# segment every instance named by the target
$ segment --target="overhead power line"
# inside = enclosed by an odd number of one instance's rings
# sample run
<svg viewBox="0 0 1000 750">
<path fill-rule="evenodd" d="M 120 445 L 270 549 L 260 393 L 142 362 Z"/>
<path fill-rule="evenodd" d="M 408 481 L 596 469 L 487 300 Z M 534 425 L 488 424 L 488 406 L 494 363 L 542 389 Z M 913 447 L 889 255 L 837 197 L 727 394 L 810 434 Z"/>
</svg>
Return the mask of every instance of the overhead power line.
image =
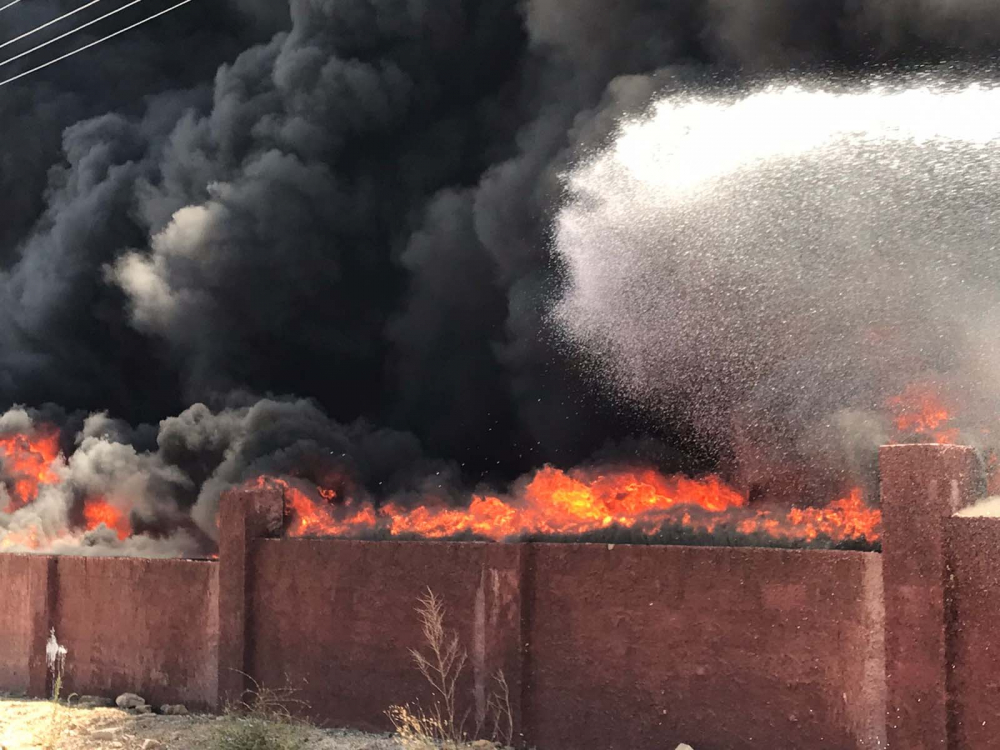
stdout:
<svg viewBox="0 0 1000 750">
<path fill-rule="evenodd" d="M 0 67 L 5 66 L 15 61 L 80 31 L 88 27 L 127 9 L 143 1 L 144 0 L 132 0 L 131 2 L 99 17 L 61 34 L 34 47 L 5 60 L 0 63 Z"/>
<path fill-rule="evenodd" d="M 21 0 L 13 0 L 1 6 L 0 7 L 0 13 L 15 5 L 21 2 Z"/>
<path fill-rule="evenodd" d="M 0 88 L 57 63 L 105 42 L 175 10 L 193 1 L 194 0 L 181 0 L 183 1 L 145 18 L 129 26 L 85 45 L 36 67 L 23 72 L 0 82 Z"/>
<path fill-rule="evenodd" d="M 0 49 L 4 48 L 16 42 L 33 35 L 36 33 L 78 13 L 94 5 L 102 0 L 90 0 L 90 2 L 41 25 L 6 42 L 0 44 Z"/>
</svg>

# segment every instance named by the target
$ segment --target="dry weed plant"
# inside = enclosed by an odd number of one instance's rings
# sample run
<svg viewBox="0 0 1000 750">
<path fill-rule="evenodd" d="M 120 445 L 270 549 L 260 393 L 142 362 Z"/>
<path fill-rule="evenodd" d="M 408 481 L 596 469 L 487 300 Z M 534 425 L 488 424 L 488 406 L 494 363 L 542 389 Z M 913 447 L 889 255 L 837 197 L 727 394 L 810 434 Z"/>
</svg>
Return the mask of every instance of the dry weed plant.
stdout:
<svg viewBox="0 0 1000 750">
<path fill-rule="evenodd" d="M 58 643 L 54 628 L 50 632 L 50 637 L 46 644 L 46 665 L 52 680 L 52 688 L 50 696 L 51 712 L 48 722 L 44 726 L 40 743 L 43 750 L 54 750 L 57 746 L 69 723 L 69 718 L 60 703 L 62 689 L 68 652 L 66 648 Z"/>
<path fill-rule="evenodd" d="M 212 750 L 298 750 L 306 746 L 308 739 L 307 724 L 293 715 L 290 706 L 308 710 L 308 703 L 294 698 L 295 689 L 288 687 L 277 689 L 265 687 L 248 675 L 243 675 L 254 684 L 242 694 L 239 700 L 226 706 L 223 721 L 219 722 Z"/>
<path fill-rule="evenodd" d="M 420 621 L 425 650 L 411 649 L 410 653 L 418 669 L 431 688 L 434 696 L 432 707 L 427 711 L 418 704 L 389 707 L 387 714 L 402 744 L 412 750 L 435 748 L 455 750 L 469 744 L 465 729 L 468 713 L 459 719 L 457 712 L 457 689 L 460 677 L 467 661 L 467 654 L 456 632 L 448 630 L 445 625 L 446 611 L 442 600 L 428 587 L 418 601 L 416 610 Z M 508 748 L 513 743 L 513 716 L 510 703 L 509 687 L 503 672 L 499 670 L 494 677 L 495 687 L 487 699 L 487 720 L 491 722 L 493 742 Z M 480 736 L 484 729 L 483 724 L 478 724 L 472 736 Z"/>
<path fill-rule="evenodd" d="M 509 686 L 502 669 L 493 676 L 495 687 L 487 699 L 487 717 L 492 720 L 492 737 L 494 741 L 499 743 L 504 747 L 512 747 L 514 739 L 513 711 L 511 706 Z"/>
</svg>

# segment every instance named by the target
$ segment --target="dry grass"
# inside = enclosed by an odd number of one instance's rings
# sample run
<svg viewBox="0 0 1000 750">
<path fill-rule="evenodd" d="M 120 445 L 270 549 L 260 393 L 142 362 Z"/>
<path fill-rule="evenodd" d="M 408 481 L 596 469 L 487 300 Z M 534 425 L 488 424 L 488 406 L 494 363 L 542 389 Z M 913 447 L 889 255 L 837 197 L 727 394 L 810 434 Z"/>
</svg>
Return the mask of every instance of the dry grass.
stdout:
<svg viewBox="0 0 1000 750">
<path fill-rule="evenodd" d="M 68 727 L 69 722 L 64 707 L 60 705 L 60 701 L 65 670 L 68 653 L 67 649 L 59 644 L 53 627 L 50 632 L 50 637 L 46 644 L 46 658 L 47 668 L 52 681 L 51 706 L 49 717 L 42 730 L 41 747 L 45 750 L 54 750 Z"/>
<path fill-rule="evenodd" d="M 294 697 L 295 691 L 290 687 L 275 689 L 263 686 L 248 675 L 244 675 L 254 686 L 245 691 L 240 700 L 227 706 L 216 732 L 213 750 L 299 750 L 307 745 L 309 725 L 293 715 L 292 708 L 307 710 L 310 706 Z"/>
<path fill-rule="evenodd" d="M 153 739 L 163 744 L 165 750 L 215 750 L 221 726 L 230 719 L 207 715 L 170 716 L 148 715 L 131 715 L 117 708 L 85 708 L 60 704 L 61 735 L 51 748 L 55 750 L 140 750 L 145 740 Z M 0 745 L 8 750 L 44 750 L 52 706 L 49 701 L 0 699 Z M 323 730 L 313 727 L 302 727 L 308 750 L 398 750 L 401 744 L 393 737 L 343 730 Z"/>
<path fill-rule="evenodd" d="M 513 711 L 511 706 L 509 686 L 503 671 L 498 671 L 494 676 L 494 688 L 487 701 L 487 717 L 492 720 L 492 739 L 504 747 L 512 747 L 514 739 Z"/>
<path fill-rule="evenodd" d="M 411 649 L 411 655 L 418 669 L 431 688 L 433 697 L 431 707 L 427 710 L 418 703 L 390 707 L 387 714 L 404 746 L 413 750 L 426 750 L 432 748 L 455 750 L 469 745 L 469 736 L 466 732 L 468 712 L 459 718 L 457 711 L 457 690 L 459 681 L 467 660 L 467 652 L 462 646 L 458 634 L 445 626 L 446 611 L 442 600 L 429 587 L 419 599 L 416 608 L 424 641 L 423 650 Z M 493 743 L 498 746 L 508 747 L 512 744 L 514 731 L 508 684 L 502 670 L 494 675 L 494 688 L 487 700 L 486 720 L 490 724 Z M 483 736 L 486 727 L 479 723 L 472 733 L 473 737 Z"/>
</svg>

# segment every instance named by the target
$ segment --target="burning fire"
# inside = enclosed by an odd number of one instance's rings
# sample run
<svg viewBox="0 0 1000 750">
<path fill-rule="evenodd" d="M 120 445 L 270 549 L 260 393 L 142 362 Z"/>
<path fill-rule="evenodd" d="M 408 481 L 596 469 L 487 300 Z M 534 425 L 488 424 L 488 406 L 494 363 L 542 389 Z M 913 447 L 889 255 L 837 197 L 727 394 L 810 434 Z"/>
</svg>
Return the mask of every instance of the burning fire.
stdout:
<svg viewBox="0 0 1000 750">
<path fill-rule="evenodd" d="M 759 517 L 742 521 L 737 528 L 741 533 L 750 534 L 762 531 L 771 536 L 813 541 L 822 536 L 837 540 L 863 538 L 869 541 L 877 541 L 880 537 L 881 511 L 865 505 L 860 488 L 855 488 L 845 497 L 834 501 L 823 507 L 792 508 L 783 519 L 763 512 Z"/>
<path fill-rule="evenodd" d="M 938 443 L 951 444 L 958 440 L 959 429 L 948 426 L 953 417 L 951 411 L 946 407 L 942 398 L 935 388 L 929 384 L 917 383 L 908 386 L 903 393 L 888 400 L 887 405 L 894 418 L 894 424 L 899 435 L 909 439 L 922 438 Z"/>
<path fill-rule="evenodd" d="M 91 530 L 98 528 L 102 523 L 117 534 L 119 540 L 123 540 L 132 535 L 131 525 L 128 518 L 124 512 L 109 503 L 102 497 L 88 498 L 84 503 L 83 513 L 86 529 Z"/>
<path fill-rule="evenodd" d="M 827 540 L 837 543 L 856 541 L 876 542 L 880 539 L 881 513 L 867 505 L 858 487 L 822 507 L 784 507 L 751 505 L 746 496 L 715 475 L 696 479 L 678 475 L 668 476 L 653 469 L 563 470 L 546 465 L 508 495 L 474 494 L 461 508 L 432 497 L 411 508 L 394 501 L 379 506 L 342 488 L 316 487 L 278 477 L 260 476 L 253 485 L 281 490 L 285 503 L 289 537 L 363 537 L 372 535 L 434 539 L 472 537 L 497 541 L 549 535 L 574 536 L 620 528 L 649 537 L 678 530 L 712 534 L 718 531 L 802 543 Z M 63 458 L 59 450 L 59 431 L 45 424 L 32 433 L 0 436 L 0 453 L 9 499 L 6 511 L 10 515 L 35 501 L 44 486 L 59 483 Z M 935 386 L 915 383 L 885 403 L 900 439 L 954 443 L 960 436 L 951 411 Z M 123 540 L 133 535 L 129 515 L 106 496 L 90 496 L 82 502 L 81 529 L 92 530 L 104 524 Z M 0 549 L 13 547 L 37 549 L 56 538 L 74 535 L 69 529 L 48 533 L 29 525 L 8 529 L 0 538 Z"/>
<path fill-rule="evenodd" d="M 37 497 L 40 486 L 57 483 L 60 479 L 54 467 L 59 454 L 59 432 L 53 428 L 46 428 L 34 437 L 19 433 L 0 438 L 0 452 L 5 472 L 9 478 L 8 487 L 9 502 L 6 508 L 6 513 L 11 513 L 33 502 Z"/>
<path fill-rule="evenodd" d="M 60 435 L 58 429 L 50 425 L 42 425 L 33 434 L 17 433 L 0 437 L 0 451 L 9 501 L 4 511 L 10 515 L 36 501 L 43 486 L 56 484 L 62 480 L 58 469 L 63 460 L 59 446 Z M 114 531 L 121 541 L 133 534 L 127 514 L 107 501 L 103 496 L 85 498 L 82 509 L 83 529 L 90 531 L 103 524 Z M 68 529 L 43 531 L 34 524 L 22 528 L 6 530 L 0 540 L 0 549 L 18 548 L 37 549 L 58 539 L 71 536 Z"/>
<path fill-rule="evenodd" d="M 16 531 L 8 531 L 0 539 L 0 550 L 20 548 L 33 550 L 39 548 L 42 544 L 39 531 L 36 527 L 32 526 L 24 530 Z"/>
<path fill-rule="evenodd" d="M 536 473 L 515 501 L 487 495 L 473 497 L 467 507 L 459 508 L 427 503 L 408 510 L 393 502 L 380 507 L 348 499 L 331 502 L 331 492 L 322 488 L 315 495 L 281 478 L 261 477 L 251 484 L 259 488 L 273 487 L 283 492 L 289 518 L 288 535 L 295 537 L 322 536 L 357 537 L 377 532 L 434 539 L 471 535 L 496 541 L 534 535 L 578 535 L 615 527 L 633 530 L 652 537 L 672 526 L 710 533 L 725 527 L 746 535 L 763 534 L 776 539 L 811 542 L 823 537 L 838 542 L 862 539 L 872 542 L 879 540 L 881 513 L 865 504 L 858 489 L 822 508 L 751 509 L 746 498 L 714 475 L 701 479 L 663 475 L 651 469 L 590 474 L 583 471 L 566 472 L 547 466 Z"/>
</svg>

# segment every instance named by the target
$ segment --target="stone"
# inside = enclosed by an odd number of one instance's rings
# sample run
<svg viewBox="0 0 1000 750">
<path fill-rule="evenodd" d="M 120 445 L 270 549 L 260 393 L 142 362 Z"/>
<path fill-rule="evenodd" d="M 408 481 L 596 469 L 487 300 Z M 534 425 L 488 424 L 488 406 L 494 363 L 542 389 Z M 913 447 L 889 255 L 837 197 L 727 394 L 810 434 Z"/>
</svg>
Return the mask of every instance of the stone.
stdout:
<svg viewBox="0 0 1000 750">
<path fill-rule="evenodd" d="M 161 706 L 160 713 L 169 716 L 185 716 L 189 713 L 185 706 L 181 704 L 166 704 Z"/>
<path fill-rule="evenodd" d="M 119 732 L 117 728 L 104 728 L 91 731 L 88 736 L 90 740 L 99 741 L 109 741 L 117 739 Z"/>
<path fill-rule="evenodd" d="M 79 698 L 78 705 L 83 708 L 92 708 L 111 707 L 115 705 L 115 702 L 108 698 L 100 696 L 84 695 Z"/>
<path fill-rule="evenodd" d="M 140 696 L 134 693 L 123 693 L 116 698 L 115 703 L 119 708 L 126 709 L 133 709 L 146 704 L 145 700 Z"/>
<path fill-rule="evenodd" d="M 141 750 L 159 750 L 165 747 L 161 742 L 154 739 L 146 739 L 141 746 Z"/>
<path fill-rule="evenodd" d="M 132 713 L 137 715 L 152 714 L 153 708 L 147 704 L 143 704 L 128 710 Z"/>
<path fill-rule="evenodd" d="M 694 749 L 690 746 L 686 744 L 682 743 L 675 748 L 675 750 L 692 750 Z"/>
</svg>

